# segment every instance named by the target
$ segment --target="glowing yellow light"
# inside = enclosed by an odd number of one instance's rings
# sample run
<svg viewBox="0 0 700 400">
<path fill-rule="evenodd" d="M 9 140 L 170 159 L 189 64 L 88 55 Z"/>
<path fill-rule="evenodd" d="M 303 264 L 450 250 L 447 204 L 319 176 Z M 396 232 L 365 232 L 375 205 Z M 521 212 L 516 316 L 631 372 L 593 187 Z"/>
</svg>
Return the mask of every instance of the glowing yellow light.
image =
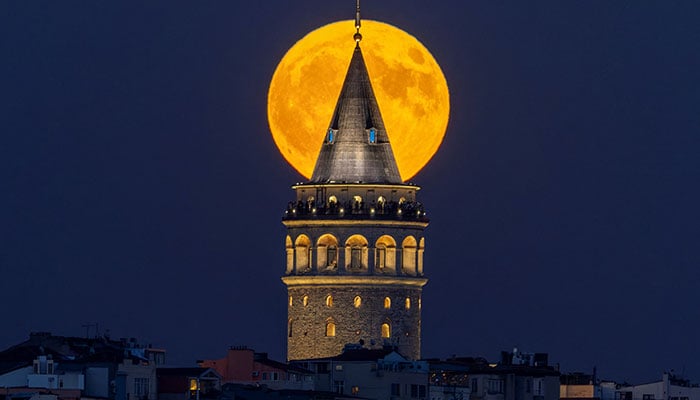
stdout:
<svg viewBox="0 0 700 400">
<path fill-rule="evenodd" d="M 414 176 L 432 157 L 442 142 L 449 116 L 449 94 L 446 81 L 439 66 L 427 49 L 414 37 L 396 27 L 376 21 L 363 20 L 361 47 L 402 179 L 407 180 Z M 286 160 L 299 172 L 309 179 L 311 175 L 336 103 L 355 43 L 351 38 L 354 31 L 354 21 L 341 21 L 324 26 L 308 34 L 293 46 L 282 59 L 273 76 L 268 95 L 268 120 L 275 143 Z"/>
<path fill-rule="evenodd" d="M 198 383 L 196 379 L 191 379 L 190 382 L 190 391 L 197 391 L 198 389 Z"/>
</svg>

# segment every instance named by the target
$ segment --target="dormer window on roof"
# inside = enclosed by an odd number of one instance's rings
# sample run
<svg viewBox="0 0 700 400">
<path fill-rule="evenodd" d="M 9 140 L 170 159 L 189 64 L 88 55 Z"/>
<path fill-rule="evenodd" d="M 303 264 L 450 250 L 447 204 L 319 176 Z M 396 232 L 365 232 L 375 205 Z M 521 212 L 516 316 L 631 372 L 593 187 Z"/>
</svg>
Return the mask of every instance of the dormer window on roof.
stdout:
<svg viewBox="0 0 700 400">
<path fill-rule="evenodd" d="M 375 128 L 371 128 L 369 131 L 369 143 L 373 143 L 372 144 L 376 143 L 377 137 L 377 132 Z"/>
</svg>

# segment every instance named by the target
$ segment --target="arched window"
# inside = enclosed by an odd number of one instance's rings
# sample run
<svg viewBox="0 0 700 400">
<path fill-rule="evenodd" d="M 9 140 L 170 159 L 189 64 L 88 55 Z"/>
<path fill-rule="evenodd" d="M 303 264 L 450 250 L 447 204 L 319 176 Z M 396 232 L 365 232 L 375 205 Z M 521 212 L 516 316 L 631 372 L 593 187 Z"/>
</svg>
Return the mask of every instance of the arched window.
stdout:
<svg viewBox="0 0 700 400">
<path fill-rule="evenodd" d="M 363 209 L 364 205 L 362 197 L 358 195 L 354 195 L 356 196 L 353 196 L 352 210 L 354 211 L 358 211 L 362 209 Z"/>
<path fill-rule="evenodd" d="M 391 336 L 391 327 L 389 323 L 383 323 L 381 326 L 381 334 L 382 338 L 390 338 Z"/>
<path fill-rule="evenodd" d="M 337 205 L 338 201 L 336 196 L 335 195 L 331 195 L 330 197 L 329 195 L 328 201 L 329 205 Z"/>
<path fill-rule="evenodd" d="M 395 271 L 396 261 L 396 242 L 390 235 L 384 235 L 379 237 L 375 244 L 375 272 L 391 272 Z"/>
<path fill-rule="evenodd" d="M 386 201 L 385 197 L 381 196 L 380 195 L 377 199 L 377 207 L 380 213 L 384 212 L 386 203 Z"/>
<path fill-rule="evenodd" d="M 298 236 L 295 242 L 296 264 L 297 272 L 306 272 L 310 270 L 311 264 L 311 242 L 307 235 L 302 234 Z"/>
<path fill-rule="evenodd" d="M 335 337 L 336 333 L 336 327 L 334 323 L 335 322 L 329 321 L 326 324 L 325 336 L 328 337 Z"/>
<path fill-rule="evenodd" d="M 352 235 L 345 243 L 345 265 L 347 270 L 358 272 L 367 269 L 368 249 L 368 243 L 365 237 L 361 235 Z"/>
<path fill-rule="evenodd" d="M 332 307 L 333 305 L 333 299 L 332 295 L 328 295 L 325 300 L 325 303 L 327 307 Z"/>
<path fill-rule="evenodd" d="M 289 305 L 290 307 L 293 306 L 293 297 L 291 296 L 289 296 Z"/>
<path fill-rule="evenodd" d="M 405 309 L 409 310 L 411 307 L 411 301 L 409 297 L 408 296 L 405 300 Z"/>
<path fill-rule="evenodd" d="M 302 305 L 306 307 L 308 305 L 309 297 L 308 295 L 304 295 L 302 299 Z"/>
<path fill-rule="evenodd" d="M 359 308 L 361 306 L 362 302 L 362 298 L 360 296 L 356 296 L 353 301 L 353 304 L 355 308 Z"/>
<path fill-rule="evenodd" d="M 290 236 L 286 236 L 285 242 L 286 256 L 286 273 L 289 274 L 293 271 L 294 263 L 294 247 Z"/>
<path fill-rule="evenodd" d="M 417 261 L 417 274 L 419 275 L 423 275 L 423 258 L 425 246 L 425 238 L 421 238 L 419 242 L 418 248 Z"/>
<path fill-rule="evenodd" d="M 391 308 L 391 299 L 389 297 L 385 297 L 384 300 L 384 308 L 387 309 Z"/>
<path fill-rule="evenodd" d="M 406 274 L 412 275 L 416 275 L 416 250 L 417 244 L 416 239 L 412 236 L 407 236 L 402 243 L 402 272 Z"/>
<path fill-rule="evenodd" d="M 338 240 L 332 234 L 324 234 L 317 240 L 317 265 L 320 270 L 333 270 L 337 269 L 338 257 Z"/>
</svg>

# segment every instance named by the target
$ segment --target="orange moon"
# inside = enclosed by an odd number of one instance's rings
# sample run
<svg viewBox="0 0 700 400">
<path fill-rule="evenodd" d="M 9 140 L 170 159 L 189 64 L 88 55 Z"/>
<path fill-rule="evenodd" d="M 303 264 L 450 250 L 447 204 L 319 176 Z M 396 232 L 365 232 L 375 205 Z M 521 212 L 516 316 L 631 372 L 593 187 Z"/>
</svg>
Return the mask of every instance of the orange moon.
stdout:
<svg viewBox="0 0 700 400">
<path fill-rule="evenodd" d="M 360 45 L 401 176 L 404 181 L 410 179 L 426 165 L 438 149 L 446 131 L 449 115 L 449 93 L 446 80 L 439 66 L 431 54 L 415 37 L 389 24 L 370 20 L 362 20 Z M 310 178 L 335 107 L 354 48 L 354 21 L 350 20 L 328 24 L 309 33 L 288 50 L 273 74 L 268 95 L 268 119 L 273 138 L 282 155 L 303 176 Z"/>
</svg>

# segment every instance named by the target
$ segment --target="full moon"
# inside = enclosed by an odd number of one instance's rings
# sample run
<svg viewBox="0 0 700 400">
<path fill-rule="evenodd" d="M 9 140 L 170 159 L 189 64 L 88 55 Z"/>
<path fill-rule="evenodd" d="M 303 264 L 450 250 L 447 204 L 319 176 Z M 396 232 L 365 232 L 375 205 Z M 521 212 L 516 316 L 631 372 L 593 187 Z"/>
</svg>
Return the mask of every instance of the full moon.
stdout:
<svg viewBox="0 0 700 400">
<path fill-rule="evenodd" d="M 410 179 L 426 165 L 438 149 L 444 137 L 449 117 L 449 93 L 445 78 L 439 66 L 431 54 L 415 37 L 389 24 L 370 20 L 362 20 L 360 45 L 401 176 L 404 181 Z M 310 32 L 289 49 L 274 72 L 268 95 L 268 119 L 273 138 L 282 155 L 303 176 L 310 178 L 336 104 L 355 44 L 353 37 L 355 31 L 354 20 L 331 23 Z"/>
</svg>

